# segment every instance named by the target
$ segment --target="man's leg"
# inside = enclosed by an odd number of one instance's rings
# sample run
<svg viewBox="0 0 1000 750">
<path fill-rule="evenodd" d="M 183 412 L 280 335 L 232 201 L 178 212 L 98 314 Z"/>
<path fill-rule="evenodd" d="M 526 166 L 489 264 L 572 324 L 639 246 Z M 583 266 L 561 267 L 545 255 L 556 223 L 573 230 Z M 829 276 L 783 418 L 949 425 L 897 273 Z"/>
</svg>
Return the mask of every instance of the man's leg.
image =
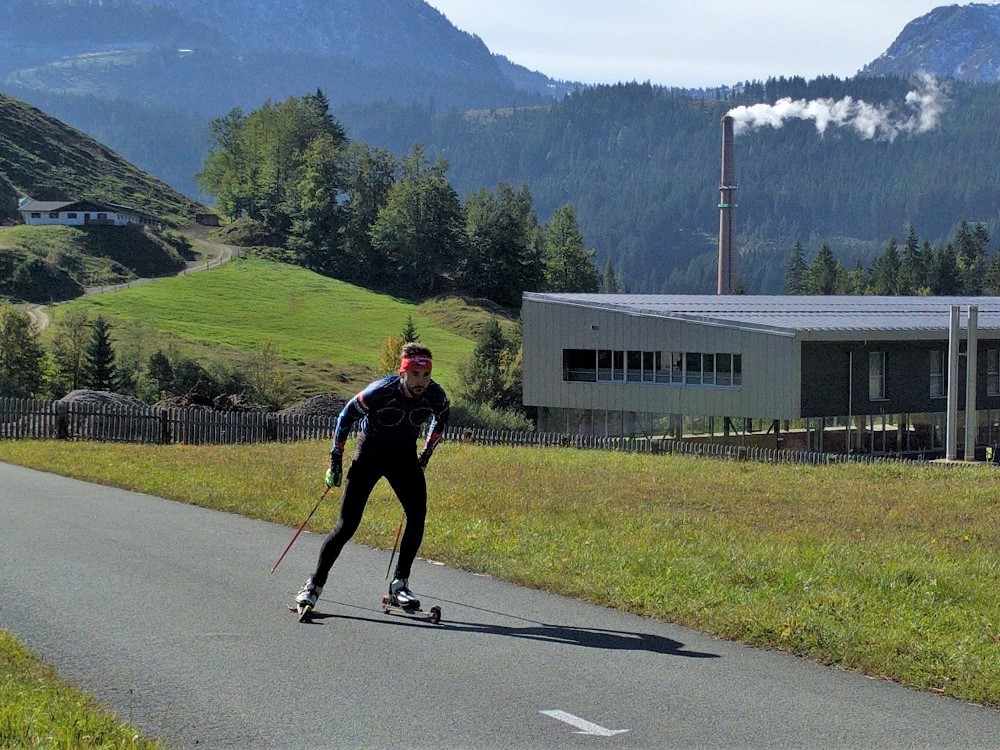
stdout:
<svg viewBox="0 0 1000 750">
<path fill-rule="evenodd" d="M 426 484 L 423 472 L 415 458 L 385 475 L 402 505 L 406 518 L 405 528 L 400 545 L 399 555 L 394 578 L 407 579 L 413 562 L 421 545 L 423 537 L 427 503 Z"/>
<path fill-rule="evenodd" d="M 380 471 L 364 459 L 353 461 L 347 473 L 344 489 L 340 515 L 336 524 L 323 542 L 315 570 L 311 579 L 314 584 L 321 587 L 325 585 L 329 572 L 345 545 L 353 536 L 360 524 L 367 501 L 375 485 L 382 475 Z"/>
</svg>

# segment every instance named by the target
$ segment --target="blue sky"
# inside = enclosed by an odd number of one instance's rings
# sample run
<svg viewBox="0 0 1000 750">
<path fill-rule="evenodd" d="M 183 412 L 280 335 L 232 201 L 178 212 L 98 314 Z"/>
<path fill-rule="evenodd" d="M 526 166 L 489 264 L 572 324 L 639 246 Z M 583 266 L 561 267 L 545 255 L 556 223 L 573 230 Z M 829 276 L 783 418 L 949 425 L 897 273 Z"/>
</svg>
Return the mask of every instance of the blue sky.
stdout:
<svg viewBox="0 0 1000 750">
<path fill-rule="evenodd" d="M 593 83 L 648 80 L 656 84 L 697 87 L 733 83 L 776 75 L 800 75 L 810 78 L 825 74 L 849 77 L 887 49 L 908 22 L 948 2 L 921 0 L 828 0 L 819 3 L 800 0 L 717 0 L 688 3 L 672 0 L 426 0 L 457 27 L 480 37 L 490 49 L 517 63 L 559 79 Z"/>
</svg>

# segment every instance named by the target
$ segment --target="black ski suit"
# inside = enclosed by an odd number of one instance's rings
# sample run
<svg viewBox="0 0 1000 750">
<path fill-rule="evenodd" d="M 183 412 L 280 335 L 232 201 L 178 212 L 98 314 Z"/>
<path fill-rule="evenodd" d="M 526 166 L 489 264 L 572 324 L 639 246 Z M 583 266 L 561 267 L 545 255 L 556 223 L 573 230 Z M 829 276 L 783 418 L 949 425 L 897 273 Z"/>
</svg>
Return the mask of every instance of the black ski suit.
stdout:
<svg viewBox="0 0 1000 750">
<path fill-rule="evenodd" d="M 424 450 L 429 455 L 439 441 L 447 423 L 450 405 L 444 391 L 433 379 L 421 396 L 409 397 L 404 393 L 400 375 L 392 375 L 372 383 L 348 402 L 338 417 L 333 444 L 334 450 L 342 450 L 354 424 L 360 419 L 360 428 L 353 460 L 346 475 L 340 518 L 323 543 L 312 579 L 317 586 L 324 586 L 330 570 L 345 545 L 357 531 L 370 493 L 380 478 L 385 477 L 397 496 L 405 512 L 406 523 L 400 546 L 395 578 L 407 578 L 422 541 L 426 511 L 426 482 L 414 447 L 421 427 L 430 418 L 431 422 Z"/>
</svg>

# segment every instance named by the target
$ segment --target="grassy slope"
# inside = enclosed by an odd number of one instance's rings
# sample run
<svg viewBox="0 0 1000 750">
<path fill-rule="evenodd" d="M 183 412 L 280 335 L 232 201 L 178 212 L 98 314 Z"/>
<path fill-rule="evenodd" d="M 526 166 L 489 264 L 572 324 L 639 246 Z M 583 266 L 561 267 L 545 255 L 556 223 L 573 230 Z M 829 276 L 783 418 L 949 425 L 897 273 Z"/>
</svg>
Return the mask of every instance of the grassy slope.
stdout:
<svg viewBox="0 0 1000 750">
<path fill-rule="evenodd" d="M 693 627 L 729 638 L 786 651 L 821 662 L 991 706 L 1000 706 L 1000 506 L 996 492 L 997 470 L 987 466 L 959 470 L 916 466 L 858 466 L 802 467 L 564 449 L 492 448 L 463 444 L 444 444 L 429 468 L 429 519 L 421 554 L 459 567 Z M 324 464 L 326 442 L 219 447 L 123 445 L 0 440 L 0 459 L 253 517 L 297 525 L 312 507 Z M 356 541 L 390 547 L 399 509 L 384 483 L 376 489 Z M 328 530 L 335 521 L 337 502 L 322 503 L 311 523 L 312 530 Z"/>
<path fill-rule="evenodd" d="M 139 208 L 178 225 L 190 223 L 199 207 L 196 203 L 139 169 L 99 142 L 28 105 L 0 93 L 0 181 L 33 197 L 41 190 L 55 188 L 72 198 L 115 202 Z"/>
<path fill-rule="evenodd" d="M 184 261 L 177 250 L 162 239 L 137 228 L 103 227 L 35 226 L 20 225 L 0 228 L 0 248 L 7 248 L 15 258 L 37 257 L 63 269 L 82 286 L 114 284 L 137 278 L 173 273 L 184 267 Z"/>
<path fill-rule="evenodd" d="M 133 748 L 137 750 L 154 750 L 162 745 L 142 738 L 126 725 L 120 725 L 114 717 L 101 709 L 96 701 L 65 682 L 51 669 L 47 667 L 21 646 L 10 634 L 0 629 L 0 748 Z"/>
<path fill-rule="evenodd" d="M 351 395 L 375 376 L 376 347 L 388 335 L 399 335 L 411 315 L 421 341 L 431 348 L 435 356 L 435 379 L 449 390 L 457 385 L 456 366 L 471 355 L 474 347 L 470 331 L 487 316 L 461 303 L 436 303 L 426 308 L 319 275 L 295 266 L 246 258 L 211 271 L 158 280 L 147 285 L 69 303 L 54 309 L 56 323 L 63 310 L 76 305 L 121 321 L 137 321 L 160 334 L 179 338 L 203 353 L 209 345 L 221 354 L 257 353 L 266 342 L 274 344 L 288 364 L 287 376 L 341 395 Z M 310 380 L 308 371 L 328 375 L 327 383 Z M 449 307 L 454 307 L 455 315 L 444 314 Z"/>
</svg>

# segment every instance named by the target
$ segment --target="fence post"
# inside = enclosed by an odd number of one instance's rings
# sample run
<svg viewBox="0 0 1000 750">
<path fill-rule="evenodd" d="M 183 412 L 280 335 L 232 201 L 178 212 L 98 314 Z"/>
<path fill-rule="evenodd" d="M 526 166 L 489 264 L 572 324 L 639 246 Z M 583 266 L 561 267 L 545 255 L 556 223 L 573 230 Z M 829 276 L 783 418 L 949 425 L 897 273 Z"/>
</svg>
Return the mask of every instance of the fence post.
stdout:
<svg viewBox="0 0 1000 750">
<path fill-rule="evenodd" d="M 68 403 L 56 401 L 56 425 L 57 439 L 69 439 Z"/>
</svg>

